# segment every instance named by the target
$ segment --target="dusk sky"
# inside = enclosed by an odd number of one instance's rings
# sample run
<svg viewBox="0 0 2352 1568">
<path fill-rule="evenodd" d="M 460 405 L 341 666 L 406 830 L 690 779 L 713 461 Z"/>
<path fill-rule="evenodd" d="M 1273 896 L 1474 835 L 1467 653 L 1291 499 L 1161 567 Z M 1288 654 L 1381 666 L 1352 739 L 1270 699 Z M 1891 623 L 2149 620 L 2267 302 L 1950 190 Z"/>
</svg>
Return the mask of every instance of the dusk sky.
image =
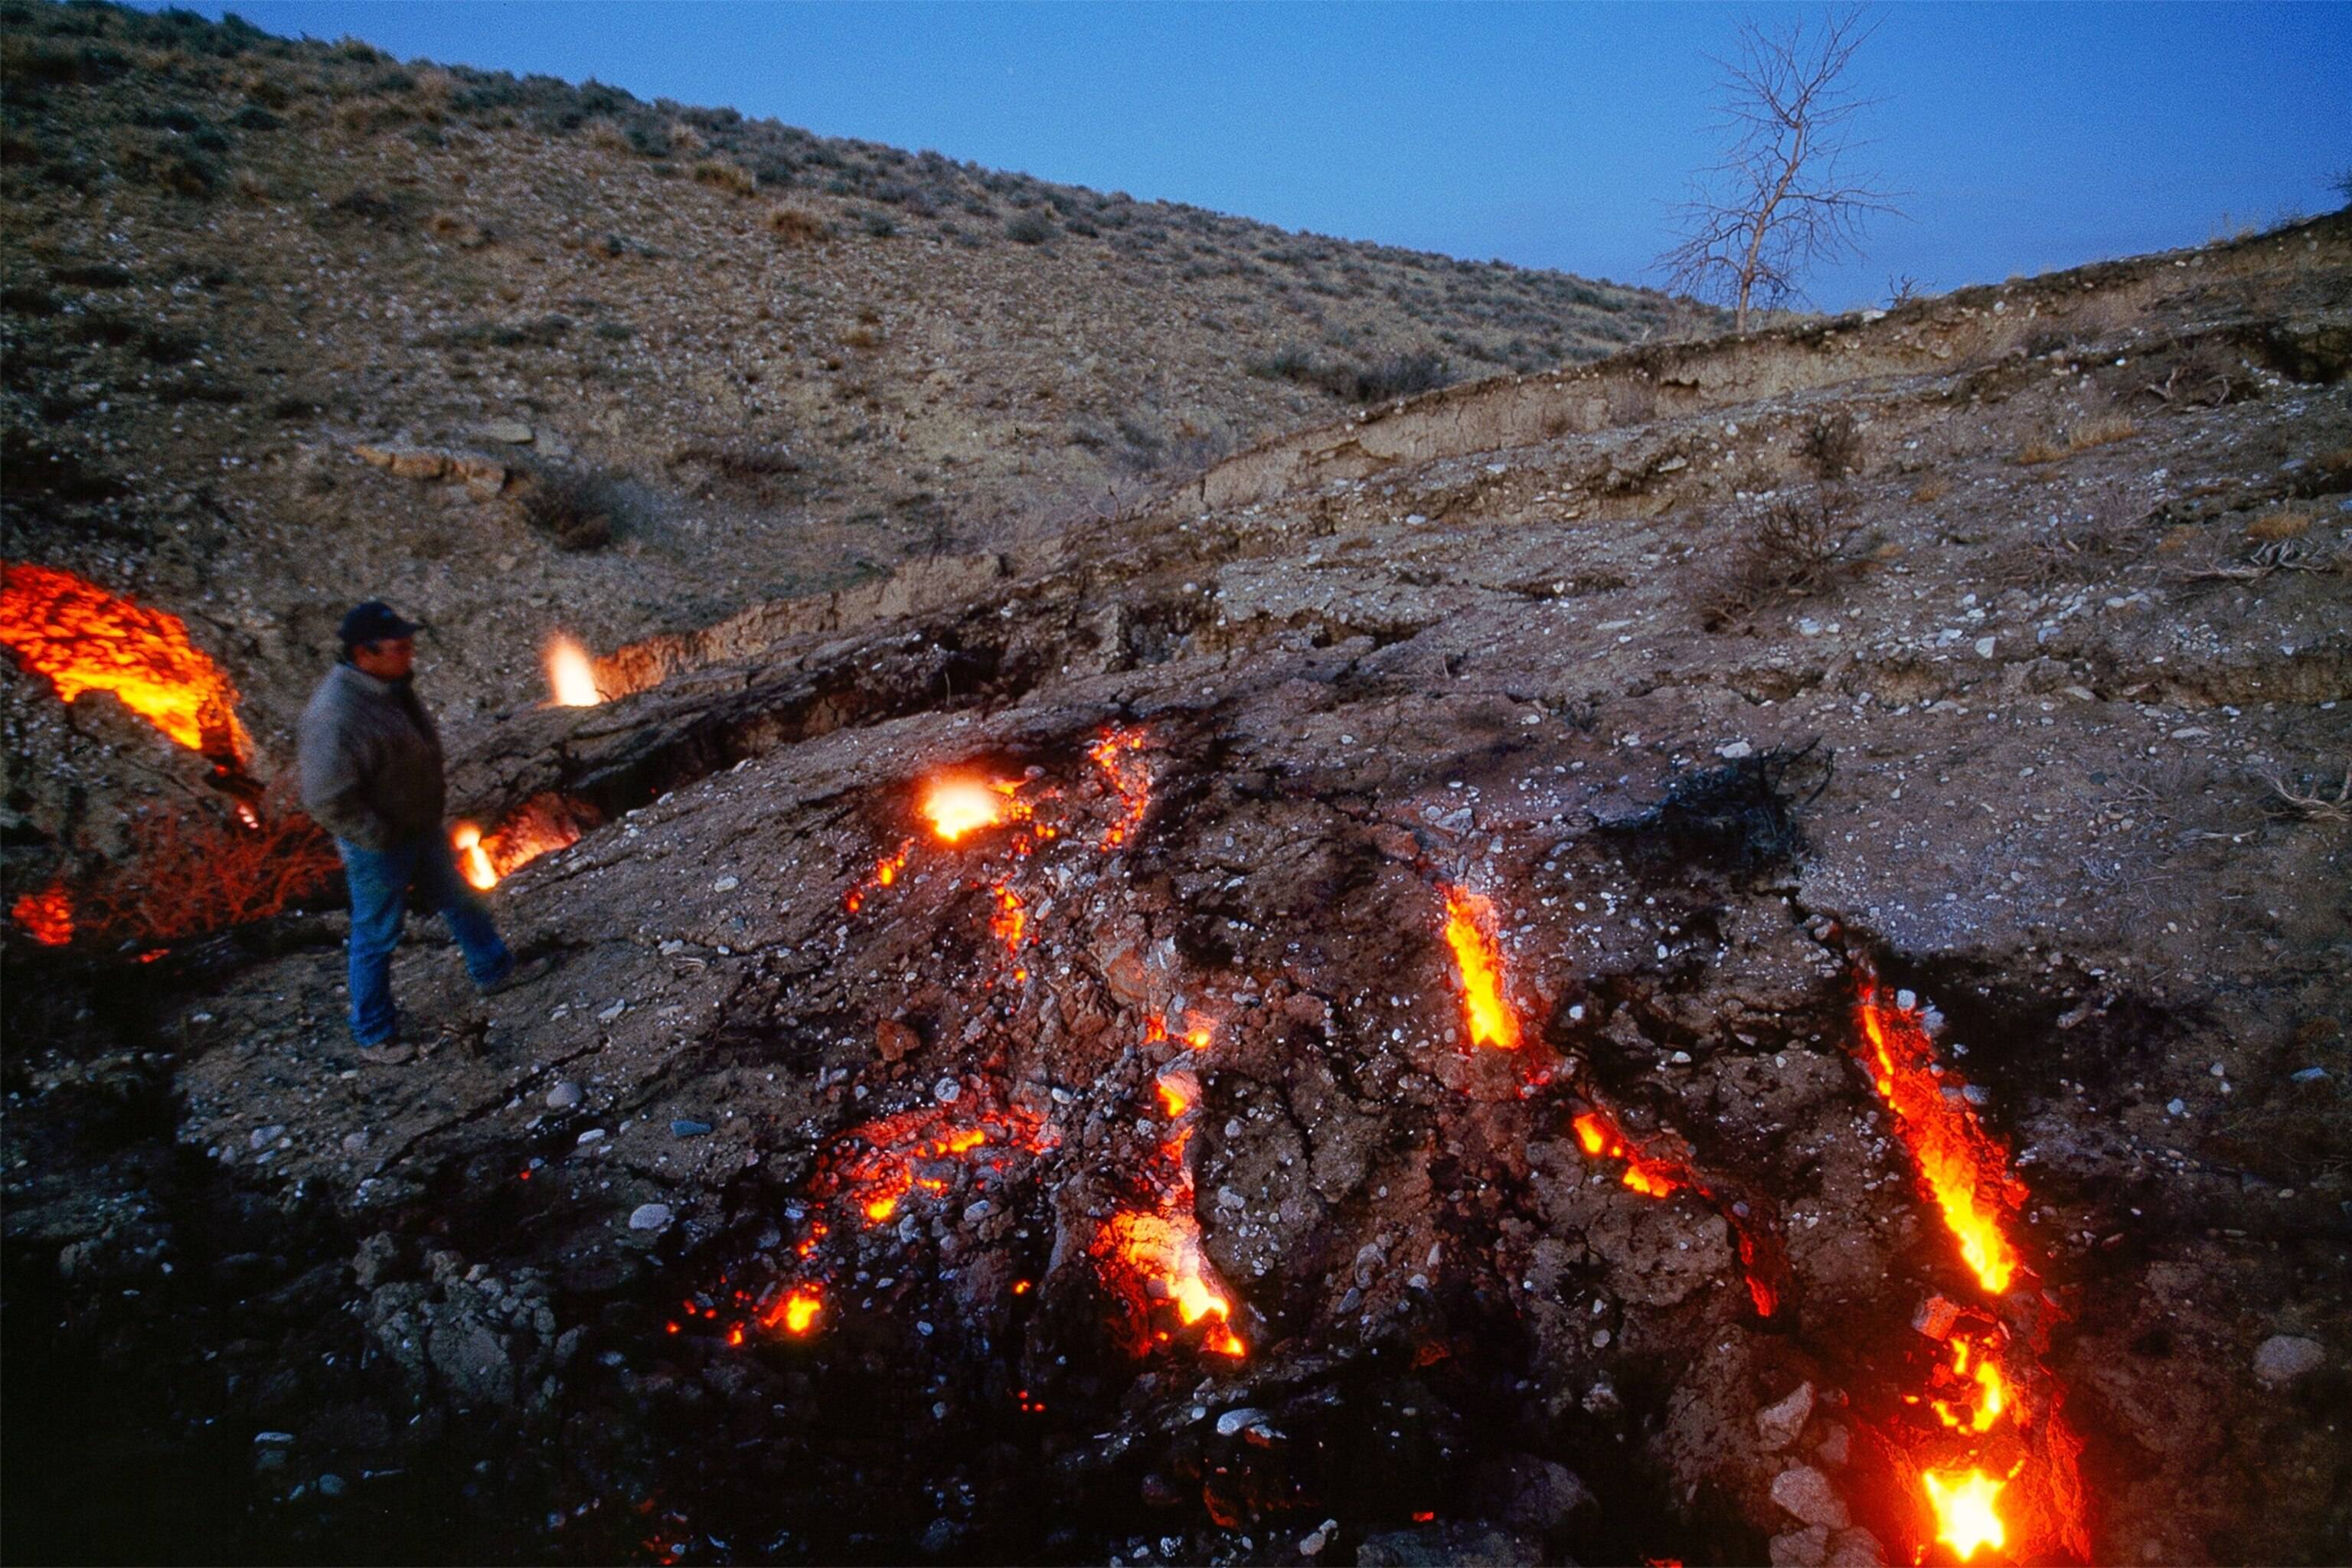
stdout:
<svg viewBox="0 0 2352 1568">
<path fill-rule="evenodd" d="M 1290 227 L 1652 284 L 1670 205 L 1710 157 L 1711 56 L 1727 53 L 1742 16 L 1772 23 L 1799 14 L 1790 6 L 1468 5 L 811 5 L 559 0 L 247 0 L 226 8 L 277 34 L 360 37 L 399 57 L 614 83 L 646 100 L 663 97 L 1105 190 L 1194 204 Z M 1875 222 L 1862 260 L 1811 278 L 1812 302 L 1834 310 L 1881 299 L 1897 275 L 1935 289 L 2210 239 L 2216 233 L 2343 205 L 2330 179 L 2352 168 L 2352 5 L 1885 5 L 1853 72 L 1856 89 L 1881 101 L 1864 117 L 1867 165 L 1901 192 L 1907 217 Z"/>
</svg>

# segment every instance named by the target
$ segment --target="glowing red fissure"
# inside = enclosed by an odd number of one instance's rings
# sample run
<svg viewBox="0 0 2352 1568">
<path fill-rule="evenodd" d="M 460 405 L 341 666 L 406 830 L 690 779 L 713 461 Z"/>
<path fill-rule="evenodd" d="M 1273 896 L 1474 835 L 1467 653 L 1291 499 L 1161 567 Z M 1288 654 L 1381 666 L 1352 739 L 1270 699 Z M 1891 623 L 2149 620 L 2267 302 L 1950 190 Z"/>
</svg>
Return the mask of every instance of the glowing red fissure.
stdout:
<svg viewBox="0 0 2352 1568">
<path fill-rule="evenodd" d="M 1123 1306 L 1130 1352 L 1140 1354 L 1174 1339 L 1174 1329 L 1155 1320 L 1160 1303 L 1172 1308 L 1178 1328 L 1199 1330 L 1202 1349 L 1240 1360 L 1248 1348 L 1233 1325 L 1233 1300 L 1206 1255 L 1188 1151 L 1201 1100 L 1199 1077 L 1187 1066 L 1171 1065 L 1156 1076 L 1153 1086 L 1168 1127 L 1155 1155 L 1150 1181 L 1158 1189 L 1149 1207 L 1123 1207 L 1104 1223 L 1090 1248 L 1105 1287 Z M 1147 1042 L 1169 1039 L 1165 1020 L 1155 1014 L 1147 1024 Z M 1210 1032 L 1196 1026 L 1185 1037 L 1196 1049 L 1209 1044 Z"/>
<path fill-rule="evenodd" d="M 175 742 L 234 771 L 241 771 L 251 743 L 235 710 L 239 693 L 221 667 L 194 645 L 182 618 L 109 592 L 67 571 L 19 563 L 0 562 L 0 639 L 25 669 L 47 679 L 61 701 L 71 703 L 89 691 L 107 691 Z"/>
<path fill-rule="evenodd" d="M 2018 1560 L 2090 1554 L 2078 1461 L 2080 1444 L 2060 1415 L 2063 1392 L 2041 1359 L 2053 1306 L 2039 1293 L 2011 1231 L 2028 1195 L 2000 1141 L 1983 1127 L 1957 1078 L 1937 1062 L 1923 1008 L 1887 995 L 1866 965 L 1857 972 L 1856 1053 L 1962 1263 L 1988 1298 L 1989 1305 L 1943 1312 L 1941 1340 L 1922 1393 L 1904 1395 L 1903 1404 L 1918 1414 L 1908 1432 L 1893 1435 L 1910 1473 L 1920 1555 L 1936 1544 L 1965 1563 L 1988 1551 Z"/>
</svg>

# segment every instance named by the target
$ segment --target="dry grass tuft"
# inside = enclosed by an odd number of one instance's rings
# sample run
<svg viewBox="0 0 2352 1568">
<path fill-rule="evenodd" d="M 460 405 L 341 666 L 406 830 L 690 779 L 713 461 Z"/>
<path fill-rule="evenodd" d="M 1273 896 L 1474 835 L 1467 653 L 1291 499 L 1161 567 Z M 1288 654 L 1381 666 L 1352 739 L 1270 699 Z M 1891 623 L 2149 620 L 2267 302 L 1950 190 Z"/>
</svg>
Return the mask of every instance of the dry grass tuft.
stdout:
<svg viewBox="0 0 2352 1568">
<path fill-rule="evenodd" d="M 2129 419 L 2119 416 L 2076 427 L 2062 443 L 2037 437 L 2021 448 L 2015 459 L 2018 464 L 2028 466 L 2051 463 L 2065 459 L 2095 447 L 2128 439 L 2138 434 L 2137 426 Z"/>
<path fill-rule="evenodd" d="M 1910 498 L 1915 504 L 1931 504 L 1943 499 L 1949 493 L 1950 487 L 1947 481 L 1939 477 L 1931 477 L 1916 488 Z"/>
<path fill-rule="evenodd" d="M 2282 508 L 2253 519 L 2245 528 L 2246 538 L 2258 542 L 2270 542 L 2297 538 L 2307 532 L 2318 519 L 2309 512 Z"/>
<path fill-rule="evenodd" d="M 756 175 L 742 165 L 722 159 L 705 159 L 696 163 L 691 169 L 692 177 L 699 183 L 741 196 L 749 196 L 756 192 L 758 185 Z"/>
<path fill-rule="evenodd" d="M 828 226 L 821 217 L 804 208 L 791 205 L 779 205 L 770 210 L 765 220 L 768 227 L 778 238 L 788 244 L 811 244 L 825 238 L 829 232 Z"/>
</svg>

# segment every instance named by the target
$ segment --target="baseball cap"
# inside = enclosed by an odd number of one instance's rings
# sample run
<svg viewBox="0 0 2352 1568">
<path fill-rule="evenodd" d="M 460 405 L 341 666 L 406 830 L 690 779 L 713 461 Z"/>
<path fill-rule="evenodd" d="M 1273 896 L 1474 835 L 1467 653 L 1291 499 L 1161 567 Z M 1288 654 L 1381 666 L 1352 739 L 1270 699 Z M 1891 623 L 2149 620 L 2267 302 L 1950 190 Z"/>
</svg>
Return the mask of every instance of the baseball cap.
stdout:
<svg viewBox="0 0 2352 1568">
<path fill-rule="evenodd" d="M 382 601 L 371 600 L 356 605 L 344 616 L 339 626 L 339 637 L 345 647 L 350 647 L 412 637 L 421 628 L 419 624 L 405 620 Z"/>
</svg>

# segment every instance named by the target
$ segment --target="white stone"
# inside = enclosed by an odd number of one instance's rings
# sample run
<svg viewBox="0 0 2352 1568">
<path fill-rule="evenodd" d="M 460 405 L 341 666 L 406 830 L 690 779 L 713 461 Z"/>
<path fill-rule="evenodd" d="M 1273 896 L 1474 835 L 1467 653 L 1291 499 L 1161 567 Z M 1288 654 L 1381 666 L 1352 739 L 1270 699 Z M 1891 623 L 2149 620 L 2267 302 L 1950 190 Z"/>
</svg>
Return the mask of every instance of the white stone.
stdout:
<svg viewBox="0 0 2352 1568">
<path fill-rule="evenodd" d="M 2264 1341 L 2254 1353 L 2253 1368 L 2257 1381 L 2266 1387 L 2276 1388 L 2322 1368 L 2327 1360 L 2325 1347 L 2315 1340 L 2298 1336 L 2276 1335 Z"/>
<path fill-rule="evenodd" d="M 1795 1441 L 1811 1415 L 1815 1397 L 1811 1382 L 1803 1382 L 1790 1394 L 1774 1405 L 1758 1413 L 1755 1419 L 1767 1451 L 1778 1452 Z"/>
<path fill-rule="evenodd" d="M 1845 1504 L 1822 1471 L 1800 1464 L 1781 1472 L 1774 1479 L 1769 1491 L 1773 1501 L 1805 1524 L 1842 1531 L 1851 1522 Z"/>
</svg>

